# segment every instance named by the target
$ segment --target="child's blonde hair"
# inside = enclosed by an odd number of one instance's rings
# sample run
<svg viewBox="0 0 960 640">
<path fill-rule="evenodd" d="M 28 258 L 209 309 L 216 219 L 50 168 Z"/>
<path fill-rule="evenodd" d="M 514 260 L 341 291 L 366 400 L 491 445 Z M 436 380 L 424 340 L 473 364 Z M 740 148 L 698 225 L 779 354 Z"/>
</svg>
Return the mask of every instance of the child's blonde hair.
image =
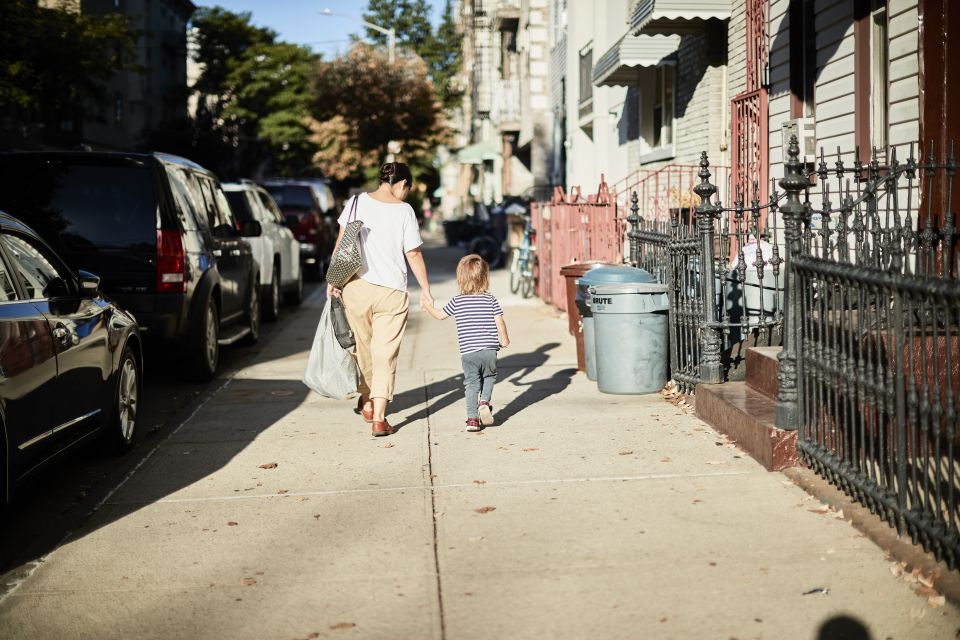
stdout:
<svg viewBox="0 0 960 640">
<path fill-rule="evenodd" d="M 473 294 L 486 293 L 489 288 L 489 267 L 483 258 L 476 254 L 469 254 L 461 259 L 457 266 L 456 275 L 458 286 L 462 294 Z"/>
</svg>

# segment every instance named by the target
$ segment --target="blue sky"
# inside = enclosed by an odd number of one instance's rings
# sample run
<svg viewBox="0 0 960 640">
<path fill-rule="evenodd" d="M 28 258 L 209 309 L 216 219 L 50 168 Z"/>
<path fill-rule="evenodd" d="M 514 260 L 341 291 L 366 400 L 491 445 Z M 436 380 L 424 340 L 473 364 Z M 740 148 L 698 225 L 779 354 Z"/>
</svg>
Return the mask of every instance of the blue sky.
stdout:
<svg viewBox="0 0 960 640">
<path fill-rule="evenodd" d="M 201 6 L 220 6 L 235 12 L 251 12 L 253 24 L 270 28 L 277 32 L 282 40 L 298 44 L 308 45 L 315 51 L 329 58 L 347 50 L 349 46 L 349 34 L 365 35 L 365 29 L 357 22 L 337 16 L 323 16 L 318 13 L 323 9 L 328 8 L 335 12 L 361 18 L 367 6 L 367 0 L 222 0 L 210 2 L 194 1 Z M 435 26 L 438 22 L 445 0 L 431 0 L 432 10 L 431 21 Z"/>
</svg>

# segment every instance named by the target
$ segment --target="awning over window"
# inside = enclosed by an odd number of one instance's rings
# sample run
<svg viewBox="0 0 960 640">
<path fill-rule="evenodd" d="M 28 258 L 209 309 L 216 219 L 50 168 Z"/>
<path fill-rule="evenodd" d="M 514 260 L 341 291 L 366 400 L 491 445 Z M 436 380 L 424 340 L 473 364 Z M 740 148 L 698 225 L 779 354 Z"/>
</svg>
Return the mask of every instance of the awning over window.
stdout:
<svg viewBox="0 0 960 640">
<path fill-rule="evenodd" d="M 502 150 L 495 142 L 482 141 L 466 147 L 460 150 L 457 154 L 457 161 L 462 164 L 481 164 L 486 160 L 494 160 L 502 157 Z"/>
<path fill-rule="evenodd" d="M 680 36 L 672 35 L 642 35 L 636 36 L 626 35 L 599 59 L 592 71 L 592 83 L 597 86 L 630 86 L 638 83 L 637 71 L 639 68 L 656 66 L 663 60 L 675 52 L 680 42 Z"/>
<path fill-rule="evenodd" d="M 703 21 L 713 18 L 722 20 L 729 19 L 731 15 L 731 0 L 636 0 L 630 22 L 630 32 L 634 34 L 652 34 L 656 33 L 669 34 L 681 34 L 701 28 Z"/>
</svg>

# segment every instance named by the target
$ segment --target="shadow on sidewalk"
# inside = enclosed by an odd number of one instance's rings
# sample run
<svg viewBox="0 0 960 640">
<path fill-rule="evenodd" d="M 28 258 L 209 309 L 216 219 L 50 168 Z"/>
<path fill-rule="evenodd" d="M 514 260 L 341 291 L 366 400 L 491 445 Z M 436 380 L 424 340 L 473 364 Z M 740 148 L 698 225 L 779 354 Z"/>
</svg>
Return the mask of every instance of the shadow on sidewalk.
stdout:
<svg viewBox="0 0 960 640">
<path fill-rule="evenodd" d="M 514 354 L 498 359 L 498 386 L 510 384 L 527 388 L 496 413 L 497 425 L 501 424 L 522 410 L 562 391 L 567 387 L 576 371 L 572 369 L 565 369 L 555 372 L 549 379 L 524 382 L 525 378 L 534 373 L 548 361 L 549 352 L 561 345 L 555 342 L 542 345 L 533 352 Z M 418 388 L 396 394 L 389 413 L 396 415 L 427 402 L 426 406 L 393 425 L 394 429 L 398 430 L 419 420 L 425 419 L 458 402 L 463 401 L 463 374 L 457 374 L 439 381 L 432 382 Z M 495 407 L 497 394 L 495 389 L 494 400 Z"/>
</svg>

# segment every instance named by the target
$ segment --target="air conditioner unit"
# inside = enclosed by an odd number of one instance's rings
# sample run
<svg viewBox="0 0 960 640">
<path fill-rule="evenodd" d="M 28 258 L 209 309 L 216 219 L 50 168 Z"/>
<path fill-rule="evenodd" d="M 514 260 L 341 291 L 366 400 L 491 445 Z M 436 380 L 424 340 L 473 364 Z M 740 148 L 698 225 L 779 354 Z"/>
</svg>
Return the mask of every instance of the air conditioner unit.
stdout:
<svg viewBox="0 0 960 640">
<path fill-rule="evenodd" d="M 811 118 L 797 118 L 782 122 L 781 126 L 783 159 L 785 163 L 788 157 L 788 147 L 792 136 L 796 136 L 799 144 L 801 163 L 814 163 L 817 155 L 816 146 L 816 133 L 815 120 Z"/>
</svg>

